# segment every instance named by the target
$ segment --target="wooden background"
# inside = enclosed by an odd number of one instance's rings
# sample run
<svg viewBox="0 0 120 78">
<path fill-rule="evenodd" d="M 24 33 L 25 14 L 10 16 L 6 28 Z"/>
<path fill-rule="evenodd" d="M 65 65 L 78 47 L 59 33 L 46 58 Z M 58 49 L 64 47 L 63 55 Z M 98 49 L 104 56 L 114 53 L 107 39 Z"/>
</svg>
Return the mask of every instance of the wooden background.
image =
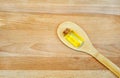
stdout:
<svg viewBox="0 0 120 78">
<path fill-rule="evenodd" d="M 0 78 L 19 78 L 23 77 L 46 78 L 81 78 L 79 77 L 86 78 L 117 78 L 113 74 L 97 61 L 94 58 L 87 54 L 81 52 L 77 52 L 65 46 L 58 38 L 56 32 L 57 28 L 59 24 L 65 21 L 72 21 L 76 23 L 82 27 L 87 33 L 92 42 L 99 52 L 110 59 L 113 62 L 120 67 L 120 11 L 120 1 L 118 0 L 102 0 L 100 1 L 96 0 L 92 1 L 86 0 L 54 0 L 56 1 L 50 0 L 35 0 L 37 1 L 31 0 L 0 0 Z"/>
</svg>

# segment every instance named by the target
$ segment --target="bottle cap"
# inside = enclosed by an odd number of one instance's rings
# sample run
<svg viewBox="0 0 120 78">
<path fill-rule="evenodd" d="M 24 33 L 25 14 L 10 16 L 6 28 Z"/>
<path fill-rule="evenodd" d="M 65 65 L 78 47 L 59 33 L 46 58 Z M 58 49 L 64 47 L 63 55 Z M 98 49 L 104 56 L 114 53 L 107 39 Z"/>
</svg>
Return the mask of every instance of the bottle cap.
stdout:
<svg viewBox="0 0 120 78">
<path fill-rule="evenodd" d="M 63 32 L 64 35 L 67 35 L 71 30 L 68 28 L 66 28 Z"/>
</svg>

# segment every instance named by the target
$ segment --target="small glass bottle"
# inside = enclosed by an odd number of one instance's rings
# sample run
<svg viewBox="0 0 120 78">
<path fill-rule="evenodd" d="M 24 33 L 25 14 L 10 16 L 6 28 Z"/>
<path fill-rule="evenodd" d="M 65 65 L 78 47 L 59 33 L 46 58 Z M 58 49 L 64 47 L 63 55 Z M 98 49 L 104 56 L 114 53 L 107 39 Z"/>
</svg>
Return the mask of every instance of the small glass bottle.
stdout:
<svg viewBox="0 0 120 78">
<path fill-rule="evenodd" d="M 72 30 L 68 28 L 65 28 L 67 29 L 63 31 L 64 38 L 75 47 L 77 47 L 77 48 L 81 46 L 82 46 L 83 42 L 84 44 L 84 39 L 75 32 Z"/>
</svg>

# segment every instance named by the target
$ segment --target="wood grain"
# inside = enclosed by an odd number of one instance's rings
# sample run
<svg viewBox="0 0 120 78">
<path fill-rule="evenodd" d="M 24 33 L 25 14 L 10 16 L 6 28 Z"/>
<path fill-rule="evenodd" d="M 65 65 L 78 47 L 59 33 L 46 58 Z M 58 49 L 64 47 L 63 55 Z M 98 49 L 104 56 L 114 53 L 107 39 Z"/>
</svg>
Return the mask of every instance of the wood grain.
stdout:
<svg viewBox="0 0 120 78">
<path fill-rule="evenodd" d="M 68 70 L 70 71 L 66 70 L 59 71 L 57 70 L 52 71 L 50 70 L 13 70 L 15 71 L 11 70 L 1 70 L 0 73 L 0 78 L 62 78 L 60 77 L 65 78 L 81 78 L 79 77 L 86 78 L 102 78 L 100 77 L 105 78 L 116 78 L 112 73 L 106 70 L 78 70 L 80 71 L 74 70 Z"/>
<path fill-rule="evenodd" d="M 65 21 L 72 21 L 76 23 L 82 27 L 87 33 L 95 47 L 104 55 L 110 59 L 113 62 L 120 67 L 120 31 L 120 0 L 96 0 L 92 1 L 88 0 L 0 0 L 0 78 L 33 78 L 31 77 L 38 78 L 81 78 L 79 77 L 86 78 L 117 78 L 110 71 L 106 70 L 106 68 L 90 56 L 81 52 L 77 52 L 71 49 L 70 49 L 63 44 L 62 44 L 58 38 L 56 33 L 57 27 L 59 24 Z M 106 14 L 114 14 L 112 15 L 104 15 Z M 40 13 L 45 13 L 43 14 Z"/>
<path fill-rule="evenodd" d="M 95 59 L 88 55 L 81 52 L 77 52 L 67 47 L 62 43 L 60 41 L 57 36 L 56 31 L 57 27 L 61 22 L 69 20 L 75 22 L 83 28 L 88 34 L 92 42 L 95 46 L 100 52 L 111 60 L 120 67 L 120 60 L 119 62 L 120 56 L 120 47 L 119 49 L 120 43 L 120 25 L 120 20 L 119 22 L 120 16 L 114 15 L 93 14 L 80 14 L 76 15 L 72 14 L 68 15 L 50 14 L 46 14 L 28 13 L 16 13 L 0 12 L 1 25 L 0 28 L 0 69 L 39 69 L 43 69 L 47 70 L 48 69 L 55 70 L 59 69 L 60 70 L 69 69 L 74 69 L 78 70 L 79 69 L 83 70 L 88 69 L 105 69 L 103 66 L 98 63 Z M 87 65 L 85 65 L 89 62 L 91 62 Z"/>
<path fill-rule="evenodd" d="M 57 13 L 61 14 L 60 13 L 67 14 L 71 14 L 75 13 L 73 14 L 86 13 L 96 13 L 111 14 L 120 15 L 120 0 L 96 0 L 92 1 L 88 0 L 0 0 L 0 11 L 17 12 L 32 12 L 47 13 Z"/>
<path fill-rule="evenodd" d="M 16 70 L 20 70 L 18 69 L 25 70 L 99 70 L 97 69 L 102 70 L 104 69 L 105 71 L 106 69 L 104 66 L 94 59 L 90 57 L 0 57 L 0 69 L 2 70 L 6 69 L 4 70 L 11 70 L 9 69 L 14 70 L 12 69 Z M 120 66 L 119 62 L 119 58 L 110 58 L 114 63 Z"/>
<path fill-rule="evenodd" d="M 65 78 L 69 77 L 74 78 L 80 77 L 87 78 L 97 78 L 101 77 L 106 78 L 116 78 L 110 71 L 106 70 L 106 68 L 90 56 L 81 52 L 77 52 L 67 47 L 58 39 L 56 31 L 59 24 L 65 21 L 72 21 L 76 23 L 82 27 L 87 33 L 89 37 L 94 45 L 100 52 L 101 53 L 107 57 L 113 62 L 120 67 L 120 36 L 120 16 L 116 15 L 94 14 L 46 14 L 34 13 L 30 13 L 4 12 L 0 12 L 0 78 L 12 78 L 27 77 L 40 77 L 47 78 L 54 77 L 59 78 L 60 76 Z M 28 76 L 29 73 L 33 73 L 32 74 Z"/>
</svg>

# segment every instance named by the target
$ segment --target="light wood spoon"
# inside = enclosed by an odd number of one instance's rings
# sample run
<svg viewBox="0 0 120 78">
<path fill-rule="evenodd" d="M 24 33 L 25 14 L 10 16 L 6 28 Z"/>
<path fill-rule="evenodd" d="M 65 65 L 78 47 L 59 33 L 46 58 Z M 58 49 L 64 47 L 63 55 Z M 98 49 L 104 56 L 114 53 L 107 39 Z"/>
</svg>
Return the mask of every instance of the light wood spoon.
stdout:
<svg viewBox="0 0 120 78">
<path fill-rule="evenodd" d="M 120 70 L 118 66 L 113 63 L 108 59 L 102 55 L 102 54 L 98 52 L 92 44 L 87 35 L 81 27 L 74 23 L 70 22 L 65 22 L 61 24 L 60 24 L 57 30 L 57 34 L 60 39 L 64 44 L 73 49 L 78 51 L 87 53 L 91 55 L 104 65 L 109 69 L 117 76 L 120 78 Z M 64 37 L 63 33 L 66 28 L 72 29 L 73 30 L 79 35 L 83 38 L 84 38 L 84 44 L 81 46 L 77 48 L 78 47 L 75 47 L 68 42 Z"/>
</svg>

